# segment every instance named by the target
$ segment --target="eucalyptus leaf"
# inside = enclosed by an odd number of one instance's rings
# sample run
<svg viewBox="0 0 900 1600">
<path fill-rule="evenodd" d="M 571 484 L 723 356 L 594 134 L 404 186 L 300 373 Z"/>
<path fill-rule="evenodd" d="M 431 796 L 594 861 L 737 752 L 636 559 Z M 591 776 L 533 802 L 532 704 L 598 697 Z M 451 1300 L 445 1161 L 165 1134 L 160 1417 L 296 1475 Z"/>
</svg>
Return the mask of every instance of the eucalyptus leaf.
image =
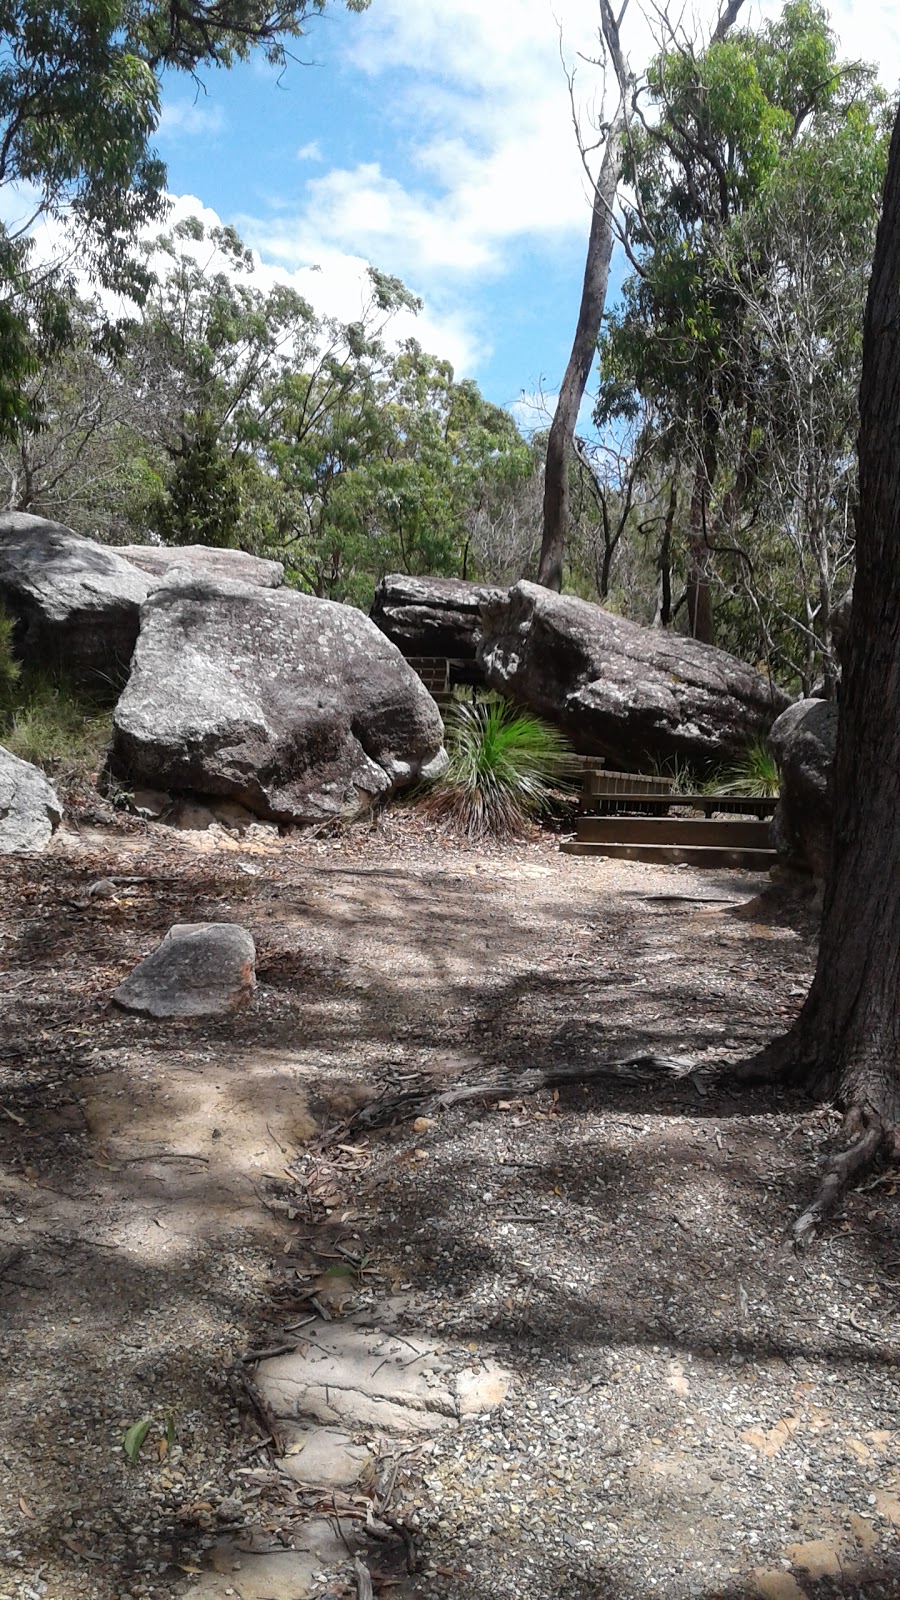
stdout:
<svg viewBox="0 0 900 1600">
<path fill-rule="evenodd" d="M 130 1426 L 126 1433 L 123 1442 L 123 1448 L 131 1463 L 135 1463 L 149 1431 L 152 1419 L 148 1416 Z"/>
</svg>

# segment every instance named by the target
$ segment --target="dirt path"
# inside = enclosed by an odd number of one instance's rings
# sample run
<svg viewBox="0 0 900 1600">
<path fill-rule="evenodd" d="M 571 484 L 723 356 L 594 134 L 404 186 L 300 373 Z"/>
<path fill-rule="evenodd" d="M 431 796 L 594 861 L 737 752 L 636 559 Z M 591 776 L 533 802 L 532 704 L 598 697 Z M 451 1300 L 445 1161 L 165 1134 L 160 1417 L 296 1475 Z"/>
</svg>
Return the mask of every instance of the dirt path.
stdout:
<svg viewBox="0 0 900 1600">
<path fill-rule="evenodd" d="M 816 1252 L 800 1262 L 781 1253 L 783 1227 L 810 1189 L 815 1162 L 835 1128 L 829 1113 L 771 1098 L 721 1102 L 691 1090 L 570 1090 L 463 1110 L 323 1151 L 320 1135 L 386 1086 L 641 1052 L 711 1057 L 747 1052 L 798 1008 L 814 959 L 809 927 L 742 907 L 760 886 L 755 878 L 562 858 L 549 840 L 487 854 L 454 847 L 397 813 L 382 828 L 332 841 L 181 835 L 144 825 L 67 837 L 43 860 L 3 867 L 0 1063 L 0 1371 L 0 1600 L 300 1594 L 356 1593 L 343 1539 L 312 1539 L 331 1497 L 285 1476 L 253 1398 L 255 1366 L 234 1368 L 239 1356 L 308 1338 L 311 1292 L 338 1326 L 374 1321 L 435 1349 L 456 1383 L 462 1359 L 510 1375 L 503 1402 L 416 1441 L 391 1478 L 396 1504 L 419 1520 L 420 1572 L 404 1577 L 399 1540 L 368 1555 L 377 1593 L 468 1600 L 673 1596 L 895 1596 L 900 1593 L 896 1303 L 900 1239 L 891 1183 L 857 1194 Z M 161 1025 L 111 1011 L 108 993 L 175 920 L 239 920 L 255 934 L 260 984 L 252 1011 L 225 1026 Z M 121 1450 L 124 1430 L 146 1416 L 151 1425 L 135 1466 Z M 278 1574 L 305 1541 L 305 1589 Z M 361 1457 L 378 1449 L 364 1426 L 348 1432 Z M 364 1497 L 332 1502 L 358 1521 Z"/>
</svg>

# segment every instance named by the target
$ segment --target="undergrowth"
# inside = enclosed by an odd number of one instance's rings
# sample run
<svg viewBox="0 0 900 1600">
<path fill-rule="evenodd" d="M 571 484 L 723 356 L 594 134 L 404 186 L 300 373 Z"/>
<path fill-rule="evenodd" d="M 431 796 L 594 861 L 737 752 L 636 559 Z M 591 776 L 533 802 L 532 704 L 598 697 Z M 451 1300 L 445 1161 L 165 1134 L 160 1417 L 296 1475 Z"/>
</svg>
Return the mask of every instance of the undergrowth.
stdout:
<svg viewBox="0 0 900 1600">
<path fill-rule="evenodd" d="M 55 675 L 31 669 L 4 671 L 2 640 L 0 635 L 0 743 L 14 755 L 45 770 L 63 796 L 95 784 L 104 763 L 111 736 L 111 710 Z"/>
<path fill-rule="evenodd" d="M 715 791 L 727 795 L 753 797 L 777 797 L 780 789 L 780 777 L 777 762 L 769 746 L 761 739 L 748 746 L 741 756 L 718 774 L 715 783 Z"/>
<path fill-rule="evenodd" d="M 452 821 L 472 840 L 488 837 L 507 838 L 520 834 L 529 821 L 555 810 L 565 783 L 564 772 L 572 752 L 566 740 L 553 726 L 505 701 L 488 697 L 469 703 L 459 700 L 450 705 L 445 718 L 446 742 L 449 764 L 445 772 L 419 799 L 426 812 Z"/>
</svg>

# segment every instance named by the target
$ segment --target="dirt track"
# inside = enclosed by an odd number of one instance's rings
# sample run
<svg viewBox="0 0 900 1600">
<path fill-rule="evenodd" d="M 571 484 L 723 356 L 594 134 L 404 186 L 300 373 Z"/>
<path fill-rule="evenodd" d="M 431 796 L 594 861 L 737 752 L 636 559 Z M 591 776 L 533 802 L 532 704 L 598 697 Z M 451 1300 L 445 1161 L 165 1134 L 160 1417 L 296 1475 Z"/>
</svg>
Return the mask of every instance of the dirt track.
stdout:
<svg viewBox="0 0 900 1600">
<path fill-rule="evenodd" d="M 422 1574 L 410 1581 L 375 1553 L 373 1574 L 442 1600 L 571 1597 L 894 1595 L 900 1592 L 896 1289 L 900 1242 L 891 1185 L 856 1196 L 812 1256 L 797 1264 L 781 1255 L 781 1230 L 810 1190 L 815 1160 L 836 1129 L 830 1113 L 780 1099 L 704 1100 L 693 1090 L 570 1090 L 451 1113 L 429 1128 L 401 1126 L 333 1159 L 307 1143 L 385 1086 L 641 1052 L 712 1058 L 745 1053 L 794 1015 L 811 974 L 811 930 L 790 915 L 738 910 L 760 885 L 745 873 L 705 874 L 560 857 L 551 838 L 490 853 L 459 848 L 398 812 L 377 832 L 324 841 L 235 840 L 135 825 L 63 838 L 44 859 L 3 867 L 3 1015 L 0 1039 L 0 1263 L 4 1386 L 0 1455 L 0 1596 L 78 1600 L 188 1593 L 224 1528 L 240 1542 L 251 1528 L 289 1545 L 310 1507 L 280 1490 L 277 1463 L 258 1454 L 259 1423 L 227 1383 L 236 1356 L 276 1341 L 340 1228 L 368 1264 L 353 1288 L 357 1301 L 389 1297 L 410 1328 L 495 1354 L 515 1375 L 511 1397 L 492 1420 L 409 1461 L 403 1489 L 425 1527 Z M 252 1010 L 225 1026 L 169 1026 L 126 1018 L 108 1006 L 109 991 L 175 920 L 239 920 L 257 938 L 260 987 Z M 145 1415 L 153 1424 L 136 1467 L 121 1452 L 123 1430 Z M 113 899 L 87 892 L 110 875 L 119 883 Z M 214 1592 L 249 1581 L 237 1569 Z"/>
</svg>

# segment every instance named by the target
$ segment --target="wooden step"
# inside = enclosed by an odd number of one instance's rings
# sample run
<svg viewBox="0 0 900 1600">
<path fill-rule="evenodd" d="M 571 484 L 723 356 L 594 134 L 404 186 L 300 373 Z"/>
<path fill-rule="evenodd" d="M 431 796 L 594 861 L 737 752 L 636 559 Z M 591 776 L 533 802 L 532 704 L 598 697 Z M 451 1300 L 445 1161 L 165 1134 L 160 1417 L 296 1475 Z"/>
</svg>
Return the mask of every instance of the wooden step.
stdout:
<svg viewBox="0 0 900 1600">
<path fill-rule="evenodd" d="M 607 844 L 685 845 L 768 849 L 770 842 L 769 823 L 756 819 L 709 820 L 705 818 L 638 816 L 590 817 L 584 816 L 578 820 L 577 837 L 579 842 Z"/>
<path fill-rule="evenodd" d="M 646 794 L 631 791 L 604 796 L 582 796 L 581 811 L 606 816 L 613 807 L 619 814 L 633 807 L 640 813 L 660 813 L 675 808 L 700 810 L 708 814 L 721 811 L 769 817 L 778 805 L 777 797 L 739 797 L 731 795 L 699 794 Z"/>
<path fill-rule="evenodd" d="M 583 785 L 585 795 L 616 795 L 623 793 L 646 795 L 671 795 L 674 781 L 670 778 L 645 776 L 645 775 L 607 770 L 598 771 L 587 769 L 584 775 Z"/>
<path fill-rule="evenodd" d="M 765 871 L 775 864 L 777 857 L 775 850 L 689 845 L 599 843 L 574 839 L 563 842 L 560 848 L 563 853 L 581 856 L 594 856 L 657 864 L 686 865 L 704 869 L 713 868 L 740 869 Z"/>
</svg>

